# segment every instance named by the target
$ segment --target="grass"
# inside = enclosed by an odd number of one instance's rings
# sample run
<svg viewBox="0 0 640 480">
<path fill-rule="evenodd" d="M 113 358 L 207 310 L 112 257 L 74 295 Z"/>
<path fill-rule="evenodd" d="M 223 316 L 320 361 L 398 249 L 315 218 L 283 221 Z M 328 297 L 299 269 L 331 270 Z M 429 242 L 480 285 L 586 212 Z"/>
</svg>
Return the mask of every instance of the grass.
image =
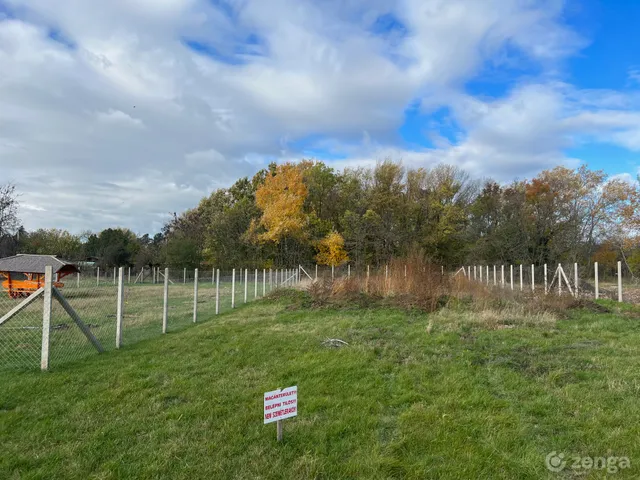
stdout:
<svg viewBox="0 0 640 480">
<path fill-rule="evenodd" d="M 445 309 L 433 314 L 389 307 L 367 308 L 308 308 L 311 300 L 303 293 L 289 293 L 270 300 L 256 302 L 197 326 L 133 345 L 121 351 L 92 356 L 49 372 L 8 372 L 0 374 L 0 436 L 1 440 L 0 479 L 170 478 L 369 479 L 405 478 L 476 479 L 604 478 L 602 469 L 550 473 L 544 466 L 545 454 L 554 451 L 583 456 L 628 456 L 632 467 L 609 476 L 613 478 L 638 478 L 640 469 L 639 404 L 640 335 L 639 310 L 631 306 L 616 311 L 604 300 L 598 308 L 569 310 L 565 315 L 528 316 L 518 311 L 491 312 L 482 317 L 459 308 Z M 281 445 L 275 441 L 275 425 L 262 425 L 262 393 L 289 385 L 299 385 L 299 417 L 285 421 L 285 440 Z M 323 345 L 326 338 L 340 338 L 350 345 L 332 349 Z"/>
</svg>

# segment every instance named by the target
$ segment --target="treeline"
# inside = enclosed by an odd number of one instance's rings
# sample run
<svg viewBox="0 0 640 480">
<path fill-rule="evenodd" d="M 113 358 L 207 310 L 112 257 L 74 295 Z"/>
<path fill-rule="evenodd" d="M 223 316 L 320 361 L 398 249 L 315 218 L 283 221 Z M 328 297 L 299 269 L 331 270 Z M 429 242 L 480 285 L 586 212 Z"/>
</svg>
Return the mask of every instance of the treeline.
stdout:
<svg viewBox="0 0 640 480">
<path fill-rule="evenodd" d="M 534 178 L 501 185 L 491 180 L 478 181 L 454 166 L 440 165 L 432 169 L 406 169 L 399 163 L 384 160 L 372 168 L 347 169 L 338 172 L 319 161 L 303 161 L 296 164 L 271 165 L 251 178 L 242 178 L 229 188 L 214 191 L 194 208 L 169 219 L 162 232 L 154 236 L 138 236 L 125 229 L 108 229 L 98 234 L 75 236 L 63 231 L 42 230 L 21 233 L 17 250 L 26 253 L 54 253 L 70 259 L 95 257 L 104 266 L 129 265 L 139 267 L 145 265 L 185 266 L 214 265 L 223 268 L 242 266 L 264 268 L 314 263 L 339 264 L 348 261 L 357 266 L 384 264 L 392 258 L 419 255 L 425 259 L 452 267 L 463 264 L 492 263 L 534 264 L 566 262 L 589 264 L 595 260 L 606 266 L 622 259 L 632 272 L 640 269 L 640 251 L 638 240 L 640 192 L 637 184 L 608 178 L 606 174 L 583 167 L 575 170 L 559 167 L 541 173 Z"/>
</svg>

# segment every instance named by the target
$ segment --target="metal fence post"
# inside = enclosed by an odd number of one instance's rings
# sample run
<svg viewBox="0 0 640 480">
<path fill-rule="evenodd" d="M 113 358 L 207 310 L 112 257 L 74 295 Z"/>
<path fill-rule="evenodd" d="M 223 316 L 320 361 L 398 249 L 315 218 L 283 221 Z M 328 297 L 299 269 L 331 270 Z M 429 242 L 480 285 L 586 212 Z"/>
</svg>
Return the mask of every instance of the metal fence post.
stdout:
<svg viewBox="0 0 640 480">
<path fill-rule="evenodd" d="M 124 267 L 120 267 L 119 270 L 117 300 L 116 331 L 116 348 L 119 349 L 122 344 L 122 331 L 124 299 Z"/>
<path fill-rule="evenodd" d="M 168 315 L 168 299 L 169 277 L 169 269 L 165 267 L 164 290 L 163 316 L 162 333 L 167 333 Z"/>
<path fill-rule="evenodd" d="M 197 323 L 197 315 L 198 293 L 198 283 L 199 271 L 197 267 L 194 272 L 194 295 L 193 316 L 193 323 Z"/>
<path fill-rule="evenodd" d="M 52 266 L 45 266 L 45 275 L 44 296 L 42 332 L 41 357 L 41 370 L 47 370 L 49 366 L 50 329 L 52 308 L 52 289 L 53 277 Z"/>
</svg>

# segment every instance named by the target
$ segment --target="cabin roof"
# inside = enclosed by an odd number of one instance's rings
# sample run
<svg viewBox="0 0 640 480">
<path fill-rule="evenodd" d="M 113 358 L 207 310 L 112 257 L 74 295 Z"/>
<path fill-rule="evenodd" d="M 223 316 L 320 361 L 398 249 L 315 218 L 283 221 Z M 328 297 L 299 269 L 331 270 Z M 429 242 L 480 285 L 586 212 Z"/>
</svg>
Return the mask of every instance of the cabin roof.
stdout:
<svg viewBox="0 0 640 480">
<path fill-rule="evenodd" d="M 75 265 L 69 262 L 60 259 L 53 255 L 18 254 L 18 255 L 2 258 L 0 260 L 0 272 L 7 272 L 34 273 L 45 274 L 45 266 L 52 266 L 53 273 L 74 273 L 79 271 Z"/>
</svg>

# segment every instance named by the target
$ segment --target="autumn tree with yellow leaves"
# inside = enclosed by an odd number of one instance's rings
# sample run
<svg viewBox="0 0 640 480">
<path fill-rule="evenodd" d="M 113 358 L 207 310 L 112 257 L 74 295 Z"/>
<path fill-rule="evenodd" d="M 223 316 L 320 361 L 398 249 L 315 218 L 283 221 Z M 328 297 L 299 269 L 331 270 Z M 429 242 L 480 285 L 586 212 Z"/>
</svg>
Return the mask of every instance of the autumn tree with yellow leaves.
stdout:
<svg viewBox="0 0 640 480">
<path fill-rule="evenodd" d="M 256 192 L 256 205 L 263 212 L 257 224 L 265 230 L 257 235 L 259 240 L 278 243 L 283 239 L 289 237 L 303 240 L 306 236 L 307 215 L 303 212 L 303 207 L 308 191 L 303 179 L 303 168 L 299 165 L 287 163 L 276 167 L 274 174 L 267 175 Z"/>
<path fill-rule="evenodd" d="M 332 266 L 338 266 L 350 260 L 344 246 L 344 238 L 337 232 L 333 231 L 319 241 L 317 243 L 318 254 L 316 256 L 316 260 L 318 264 Z"/>
</svg>

